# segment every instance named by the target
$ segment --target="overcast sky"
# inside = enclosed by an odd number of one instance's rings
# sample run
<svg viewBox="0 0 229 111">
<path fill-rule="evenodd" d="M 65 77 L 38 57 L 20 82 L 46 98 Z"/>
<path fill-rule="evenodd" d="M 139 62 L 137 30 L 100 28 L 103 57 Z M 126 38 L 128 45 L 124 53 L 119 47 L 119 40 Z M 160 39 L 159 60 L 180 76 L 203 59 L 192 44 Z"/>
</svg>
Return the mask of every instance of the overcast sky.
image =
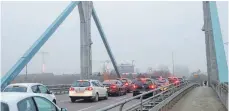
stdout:
<svg viewBox="0 0 229 111">
<path fill-rule="evenodd" d="M 104 30 L 113 53 L 116 59 L 117 63 L 136 61 L 135 64 L 141 71 L 145 71 L 149 67 L 157 68 L 160 65 L 167 65 L 171 70 L 172 62 L 171 56 L 174 51 L 174 57 L 175 65 L 187 66 L 191 72 L 199 69 L 206 72 L 206 64 L 205 47 L 204 34 L 201 30 L 203 23 L 203 19 L 202 2 L 94 2 L 94 5 Z M 44 31 L 69 3 L 70 2 L 2 2 L 2 16 L 1 14 L 2 24 L 2 74 L 5 74 Z M 41 49 L 40 51 L 45 51 L 50 53 L 45 56 L 46 66 L 46 72 L 63 73 L 80 73 L 80 25 L 78 9 L 77 6 L 74 10 Z M 101 61 L 108 60 L 109 58 L 97 29 L 92 18 L 92 37 L 93 43 L 92 47 L 93 63 L 93 71 L 99 71 L 102 65 Z M 228 34 L 227 29 L 228 31 L 228 2 L 217 2 L 217 3 L 224 43 L 227 41 Z M 37 53 L 28 65 L 28 73 L 34 73 L 41 72 L 42 64 L 42 58 L 40 53 Z M 25 73 L 24 69 L 21 73 Z"/>
</svg>

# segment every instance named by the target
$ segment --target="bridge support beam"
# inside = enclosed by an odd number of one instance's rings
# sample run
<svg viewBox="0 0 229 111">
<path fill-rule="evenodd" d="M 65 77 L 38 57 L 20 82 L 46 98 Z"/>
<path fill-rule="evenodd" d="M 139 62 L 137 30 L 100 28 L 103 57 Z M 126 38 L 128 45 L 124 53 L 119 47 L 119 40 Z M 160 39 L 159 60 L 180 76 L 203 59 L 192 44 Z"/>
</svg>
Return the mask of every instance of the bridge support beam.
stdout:
<svg viewBox="0 0 229 111">
<path fill-rule="evenodd" d="M 80 2 L 78 6 L 80 18 L 80 55 L 81 79 L 89 79 L 91 74 L 92 74 L 92 60 L 91 47 L 92 43 L 91 36 L 91 19 L 93 4 L 91 1 L 82 1 L 84 2 Z"/>
<path fill-rule="evenodd" d="M 223 82 L 228 82 L 227 77 L 228 79 L 228 67 L 227 65 L 225 52 L 224 48 L 224 44 L 222 38 L 220 26 L 219 21 L 218 14 L 216 6 L 216 2 L 212 1 L 205 1 L 203 2 L 204 20 L 204 24 L 203 31 L 205 31 L 206 52 L 207 59 L 208 77 L 209 82 L 213 81 L 211 80 Z"/>
</svg>

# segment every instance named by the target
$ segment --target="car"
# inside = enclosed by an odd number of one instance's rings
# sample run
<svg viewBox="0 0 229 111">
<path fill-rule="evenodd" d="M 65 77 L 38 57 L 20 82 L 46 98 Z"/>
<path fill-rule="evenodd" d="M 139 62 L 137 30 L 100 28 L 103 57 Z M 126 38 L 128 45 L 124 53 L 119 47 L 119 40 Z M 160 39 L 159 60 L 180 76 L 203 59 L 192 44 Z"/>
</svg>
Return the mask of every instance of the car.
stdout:
<svg viewBox="0 0 229 111">
<path fill-rule="evenodd" d="M 1 111 L 67 111 L 67 109 L 63 108 L 59 108 L 58 106 L 43 95 L 36 93 L 26 93 L 26 94 L 23 92 L 1 92 Z"/>
<path fill-rule="evenodd" d="M 56 98 L 54 94 L 44 85 L 40 83 L 13 83 L 15 84 L 11 84 L 6 87 L 3 91 L 4 92 L 23 92 L 32 93 L 36 93 L 46 96 L 47 99 L 48 97 L 48 99 L 56 104 Z"/>
<path fill-rule="evenodd" d="M 107 88 L 109 96 L 110 95 L 118 95 L 116 96 L 126 95 L 127 91 L 127 89 L 125 85 L 119 80 L 105 80 L 103 83 L 103 85 Z"/>
<path fill-rule="evenodd" d="M 185 81 L 184 78 L 178 78 L 178 79 L 182 85 Z"/>
<path fill-rule="evenodd" d="M 132 81 L 130 79 L 126 78 L 117 78 L 117 80 L 119 80 L 125 85 L 127 89 L 127 93 L 130 93 L 132 90 Z"/>
<path fill-rule="evenodd" d="M 108 93 L 106 87 L 104 87 L 100 81 L 96 80 L 78 80 L 73 83 L 73 84 L 69 89 L 69 96 L 71 100 L 71 102 L 75 102 L 78 99 L 91 100 L 95 102 L 96 102 L 100 99 L 102 98 L 104 99 L 108 99 Z"/>
<path fill-rule="evenodd" d="M 140 94 L 144 93 L 148 91 L 153 90 L 157 88 L 157 86 L 154 80 L 149 78 L 138 78 L 134 80 L 133 81 L 133 85 L 132 83 L 133 91 L 133 96 L 136 96 Z M 151 94 L 149 94 L 145 96 L 147 96 L 148 97 L 153 95 Z"/>
<path fill-rule="evenodd" d="M 170 84 L 174 84 L 175 86 L 179 86 L 180 84 L 180 80 L 176 77 L 168 77 L 169 82 Z"/>
<path fill-rule="evenodd" d="M 157 78 L 156 81 L 157 86 L 160 87 L 160 90 L 163 91 L 167 90 L 169 87 L 168 88 L 169 83 L 168 79 L 160 77 L 161 78 Z"/>
</svg>

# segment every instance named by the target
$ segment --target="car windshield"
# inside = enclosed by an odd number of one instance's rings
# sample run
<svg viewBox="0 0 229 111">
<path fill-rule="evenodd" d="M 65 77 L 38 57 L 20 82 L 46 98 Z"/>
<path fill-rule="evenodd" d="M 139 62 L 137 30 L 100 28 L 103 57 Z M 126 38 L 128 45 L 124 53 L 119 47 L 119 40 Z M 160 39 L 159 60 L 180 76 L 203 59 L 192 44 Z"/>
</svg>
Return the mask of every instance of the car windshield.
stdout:
<svg viewBox="0 0 229 111">
<path fill-rule="evenodd" d="M 86 87 L 90 86 L 90 82 L 86 81 L 77 81 L 73 83 L 73 87 Z"/>
<path fill-rule="evenodd" d="M 6 103 L 2 103 L 1 101 L 1 111 L 9 111 L 9 108 L 7 104 Z"/>
<path fill-rule="evenodd" d="M 21 86 L 10 86 L 5 89 L 4 90 L 3 92 L 27 92 L 27 87 Z"/>
</svg>

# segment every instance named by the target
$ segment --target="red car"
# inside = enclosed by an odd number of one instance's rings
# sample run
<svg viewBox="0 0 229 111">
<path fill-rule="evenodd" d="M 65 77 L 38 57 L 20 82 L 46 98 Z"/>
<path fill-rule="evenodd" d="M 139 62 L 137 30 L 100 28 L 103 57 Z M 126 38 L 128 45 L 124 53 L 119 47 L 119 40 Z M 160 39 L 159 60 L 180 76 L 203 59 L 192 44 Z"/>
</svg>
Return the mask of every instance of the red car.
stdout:
<svg viewBox="0 0 229 111">
<path fill-rule="evenodd" d="M 108 94 L 109 95 L 118 95 L 116 96 L 126 95 L 127 92 L 126 87 L 120 80 L 105 80 L 103 83 L 103 85 L 107 88 Z"/>
<path fill-rule="evenodd" d="M 168 77 L 169 83 L 171 84 L 175 84 L 175 86 L 179 86 L 180 84 L 180 80 L 176 77 Z"/>
<path fill-rule="evenodd" d="M 117 78 L 117 80 L 120 80 L 126 87 L 127 93 L 130 93 L 132 90 L 132 81 L 130 79 L 126 78 Z"/>
</svg>

